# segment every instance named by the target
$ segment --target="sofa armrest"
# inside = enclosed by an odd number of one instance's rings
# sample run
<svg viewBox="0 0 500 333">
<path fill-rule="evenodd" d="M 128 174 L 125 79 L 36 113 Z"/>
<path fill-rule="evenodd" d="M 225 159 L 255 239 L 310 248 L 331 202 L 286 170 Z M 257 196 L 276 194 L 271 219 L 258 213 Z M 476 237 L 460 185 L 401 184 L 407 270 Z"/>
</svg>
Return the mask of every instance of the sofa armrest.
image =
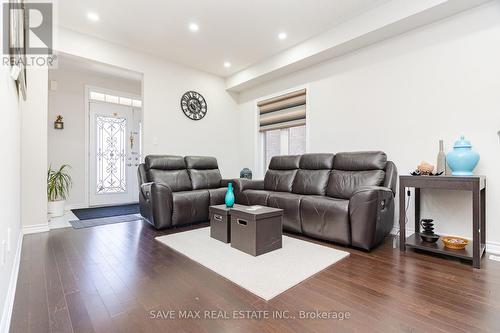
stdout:
<svg viewBox="0 0 500 333">
<path fill-rule="evenodd" d="M 141 193 L 145 199 L 149 201 L 150 199 L 151 193 L 151 189 L 153 182 L 148 182 L 150 183 L 143 183 L 140 187 Z"/>
<path fill-rule="evenodd" d="M 150 198 L 151 204 L 153 221 L 152 221 L 155 228 L 160 229 L 166 228 L 171 226 L 172 217 L 173 197 L 171 188 L 165 184 L 152 183 L 151 186 Z"/>
<path fill-rule="evenodd" d="M 240 192 L 248 189 L 259 190 L 263 190 L 264 188 L 264 181 L 262 180 L 255 180 L 245 179 L 241 178 L 243 179 L 234 179 L 233 182 L 233 186 Z"/>
<path fill-rule="evenodd" d="M 245 190 L 251 189 L 256 190 L 263 190 L 264 188 L 264 181 L 262 180 L 253 180 L 247 179 L 241 178 L 243 179 L 236 179 L 233 181 L 233 185 L 236 201 L 237 202 L 241 203 L 241 193 Z"/>
<path fill-rule="evenodd" d="M 228 183 L 233 183 L 233 187 L 234 185 L 234 179 L 222 179 L 220 182 L 220 187 L 228 187 Z"/>
<path fill-rule="evenodd" d="M 364 186 L 357 189 L 353 194 L 349 202 L 349 214 L 351 229 L 351 242 L 353 246 L 367 250 L 370 250 L 382 242 L 384 238 L 392 229 L 394 222 L 394 195 L 391 189 L 386 187 L 372 186 Z"/>
</svg>

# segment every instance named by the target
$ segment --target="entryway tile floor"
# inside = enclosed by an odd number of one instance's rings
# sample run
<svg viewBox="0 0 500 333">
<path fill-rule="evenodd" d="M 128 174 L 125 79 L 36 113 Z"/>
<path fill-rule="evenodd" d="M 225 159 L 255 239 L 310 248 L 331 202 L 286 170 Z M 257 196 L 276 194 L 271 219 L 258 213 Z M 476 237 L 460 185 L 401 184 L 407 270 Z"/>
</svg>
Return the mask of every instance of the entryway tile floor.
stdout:
<svg viewBox="0 0 500 333">
<path fill-rule="evenodd" d="M 73 211 L 66 211 L 64 215 L 60 217 L 50 217 L 49 215 L 49 227 L 52 231 L 52 229 L 56 229 L 72 227 L 69 221 L 75 220 L 79 220 L 78 219 L 72 212 Z"/>
</svg>

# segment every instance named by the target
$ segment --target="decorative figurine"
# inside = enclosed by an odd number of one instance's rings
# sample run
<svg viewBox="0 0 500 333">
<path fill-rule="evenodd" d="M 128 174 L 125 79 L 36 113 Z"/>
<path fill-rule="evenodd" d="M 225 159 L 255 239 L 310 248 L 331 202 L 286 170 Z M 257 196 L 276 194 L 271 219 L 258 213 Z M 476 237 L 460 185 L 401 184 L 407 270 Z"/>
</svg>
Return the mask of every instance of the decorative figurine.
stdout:
<svg viewBox="0 0 500 333">
<path fill-rule="evenodd" d="M 60 129 L 60 130 L 64 129 L 64 125 L 63 118 L 61 115 L 58 115 L 54 123 L 54 129 Z"/>
<path fill-rule="evenodd" d="M 247 179 L 252 179 L 252 172 L 249 168 L 245 168 L 241 170 L 240 174 L 240 178 Z"/>
<path fill-rule="evenodd" d="M 434 230 L 434 226 L 433 219 L 422 219 L 420 223 L 423 229 L 423 232 L 420 232 L 420 236 L 423 241 L 427 242 L 434 243 L 439 239 L 439 235 L 436 235 L 433 230 Z"/>
</svg>

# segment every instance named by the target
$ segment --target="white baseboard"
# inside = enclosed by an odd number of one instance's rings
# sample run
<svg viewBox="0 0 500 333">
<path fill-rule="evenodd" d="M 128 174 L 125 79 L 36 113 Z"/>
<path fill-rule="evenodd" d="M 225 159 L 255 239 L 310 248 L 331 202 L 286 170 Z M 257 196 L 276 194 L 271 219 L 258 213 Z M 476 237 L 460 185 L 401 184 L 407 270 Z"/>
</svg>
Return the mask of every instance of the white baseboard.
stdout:
<svg viewBox="0 0 500 333">
<path fill-rule="evenodd" d="M 50 230 L 49 225 L 48 223 L 44 224 L 41 224 L 28 226 L 24 226 L 22 230 L 22 233 L 25 235 L 38 233 L 47 232 Z"/>
<path fill-rule="evenodd" d="M 23 237 L 23 232 L 20 232 L 15 255 L 10 279 L 5 301 L 2 315 L 0 323 L 0 333 L 6 333 L 9 331 L 10 325 L 14 302 L 16 289 L 19 270 Z"/>
<path fill-rule="evenodd" d="M 486 252 L 491 254 L 500 255 L 500 243 L 494 242 L 486 242 Z"/>
<path fill-rule="evenodd" d="M 490 254 L 493 254 L 500 255 L 500 243 L 494 242 L 488 242 L 487 240 L 486 245 L 486 252 Z M 390 233 L 391 234 L 396 236 L 399 232 L 399 227 L 394 226 Z M 406 235 L 410 235 L 414 233 L 414 229 L 406 229 Z"/>
</svg>

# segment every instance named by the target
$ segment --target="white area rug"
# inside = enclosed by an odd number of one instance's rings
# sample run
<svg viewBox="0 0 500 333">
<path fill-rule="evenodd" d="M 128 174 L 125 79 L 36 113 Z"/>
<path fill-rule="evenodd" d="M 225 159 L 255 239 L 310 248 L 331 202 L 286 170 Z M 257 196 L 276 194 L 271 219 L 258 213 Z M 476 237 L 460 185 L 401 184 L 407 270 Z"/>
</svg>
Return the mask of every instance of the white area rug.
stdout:
<svg viewBox="0 0 500 333">
<path fill-rule="evenodd" d="M 255 257 L 242 252 L 209 236 L 210 228 L 203 228 L 194 230 L 157 237 L 157 240 L 242 287 L 265 300 L 269 300 L 349 255 L 349 253 L 342 251 L 289 237 L 283 235 L 283 248 Z"/>
</svg>

